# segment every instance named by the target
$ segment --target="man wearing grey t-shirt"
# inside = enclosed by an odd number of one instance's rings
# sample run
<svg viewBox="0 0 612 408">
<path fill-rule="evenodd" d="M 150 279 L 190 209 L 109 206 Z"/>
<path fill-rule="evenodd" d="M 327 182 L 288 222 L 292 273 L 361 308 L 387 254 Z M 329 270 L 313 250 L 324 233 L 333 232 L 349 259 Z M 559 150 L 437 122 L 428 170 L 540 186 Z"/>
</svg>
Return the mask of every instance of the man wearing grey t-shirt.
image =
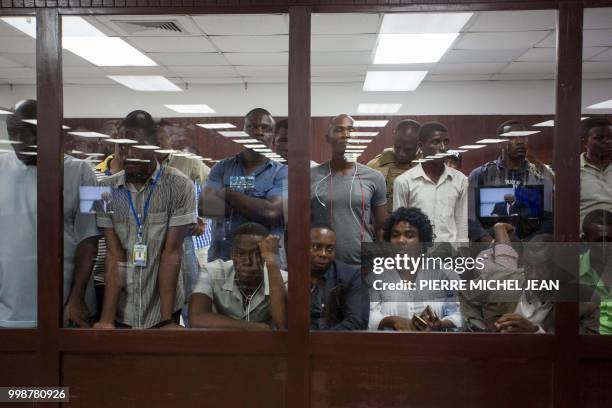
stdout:
<svg viewBox="0 0 612 408">
<path fill-rule="evenodd" d="M 361 242 L 373 242 L 375 236 L 379 235 L 387 215 L 386 206 L 386 185 L 383 175 L 379 172 L 359 163 L 347 161 L 345 154 L 350 133 L 355 131 L 353 117 L 343 114 L 332 119 L 325 137 L 331 148 L 332 159 L 311 169 L 311 215 L 313 222 L 327 222 L 336 230 L 337 244 L 336 258 L 342 262 L 354 265 L 361 265 Z"/>
</svg>

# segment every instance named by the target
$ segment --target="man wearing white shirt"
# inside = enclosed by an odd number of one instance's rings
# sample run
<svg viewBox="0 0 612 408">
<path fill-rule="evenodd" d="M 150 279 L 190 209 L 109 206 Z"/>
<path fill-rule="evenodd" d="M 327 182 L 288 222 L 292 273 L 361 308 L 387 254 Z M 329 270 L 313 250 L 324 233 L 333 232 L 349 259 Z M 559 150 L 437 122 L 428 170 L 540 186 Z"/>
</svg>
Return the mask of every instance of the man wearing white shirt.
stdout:
<svg viewBox="0 0 612 408">
<path fill-rule="evenodd" d="M 421 209 L 431 221 L 434 231 L 434 242 L 468 242 L 468 233 L 467 194 L 468 184 L 467 177 L 459 171 L 445 165 L 443 155 L 439 158 L 424 162 L 400 175 L 394 182 L 393 205 L 394 210 L 403 207 L 416 207 Z M 419 133 L 419 147 L 423 153 L 424 157 L 430 157 L 446 153 L 449 145 L 448 130 L 441 124 L 433 122 L 422 125 Z"/>
</svg>

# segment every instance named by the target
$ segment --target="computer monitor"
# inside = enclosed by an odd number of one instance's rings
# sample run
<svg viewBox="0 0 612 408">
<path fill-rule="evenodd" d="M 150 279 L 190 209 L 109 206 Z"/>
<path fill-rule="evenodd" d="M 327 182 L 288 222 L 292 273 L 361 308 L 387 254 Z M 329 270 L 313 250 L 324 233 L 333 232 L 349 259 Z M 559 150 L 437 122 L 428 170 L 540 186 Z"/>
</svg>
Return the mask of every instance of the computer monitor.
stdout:
<svg viewBox="0 0 612 408">
<path fill-rule="evenodd" d="M 530 218 L 541 218 L 543 215 L 543 186 L 539 185 L 530 185 L 515 187 L 509 185 L 507 186 L 483 187 L 478 188 L 477 216 L 481 218 L 491 218 L 518 217 L 523 219 Z M 510 198 L 507 202 L 506 197 Z"/>
</svg>

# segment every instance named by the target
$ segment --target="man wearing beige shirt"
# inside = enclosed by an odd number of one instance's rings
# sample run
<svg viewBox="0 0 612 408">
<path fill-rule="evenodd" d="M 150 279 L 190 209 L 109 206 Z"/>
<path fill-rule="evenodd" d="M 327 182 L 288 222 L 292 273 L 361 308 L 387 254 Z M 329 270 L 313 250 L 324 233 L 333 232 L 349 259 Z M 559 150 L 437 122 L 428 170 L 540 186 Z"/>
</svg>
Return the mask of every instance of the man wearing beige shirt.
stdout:
<svg viewBox="0 0 612 408">
<path fill-rule="evenodd" d="M 397 177 L 394 183 L 393 206 L 394 210 L 400 207 L 418 207 L 429 217 L 433 225 L 434 233 L 434 242 L 445 242 L 449 243 L 468 242 L 467 217 L 467 192 L 468 184 L 467 177 L 462 173 L 445 165 L 442 157 L 424 162 Z M 419 132 L 419 145 L 424 157 L 430 157 L 447 152 L 449 142 L 448 131 L 441 123 L 432 122 L 423 125 Z"/>
<path fill-rule="evenodd" d="M 582 126 L 583 132 L 582 136 L 586 151 L 580 155 L 580 170 L 581 186 L 580 206 L 581 226 L 584 218 L 588 213 L 596 209 L 601 209 L 612 211 L 612 165 L 610 165 L 612 158 L 612 124 L 608 119 L 593 117 L 583 121 Z"/>
</svg>

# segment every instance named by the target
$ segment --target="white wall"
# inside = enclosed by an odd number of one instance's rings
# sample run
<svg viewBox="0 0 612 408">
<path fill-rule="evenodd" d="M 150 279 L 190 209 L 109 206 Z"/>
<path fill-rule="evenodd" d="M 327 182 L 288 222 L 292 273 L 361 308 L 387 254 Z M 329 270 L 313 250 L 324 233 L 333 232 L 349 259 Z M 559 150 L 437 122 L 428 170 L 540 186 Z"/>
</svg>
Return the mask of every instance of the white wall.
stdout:
<svg viewBox="0 0 612 408">
<path fill-rule="evenodd" d="M 360 84 L 314 84 L 312 98 L 312 116 L 326 116 L 342 113 L 356 114 L 358 103 L 403 103 L 399 115 L 456 114 L 552 114 L 554 110 L 554 81 L 465 81 L 461 82 L 423 82 L 416 92 L 398 93 L 363 93 Z M 135 92 L 119 85 L 66 85 L 64 91 L 64 105 L 65 117 L 121 117 L 133 109 L 144 109 L 159 117 L 180 116 L 162 105 L 174 103 L 207 103 L 218 112 L 216 116 L 241 116 L 253 107 L 265 107 L 278 116 L 287 116 L 287 84 L 250 84 L 246 90 L 242 84 L 223 85 L 192 85 L 187 91 L 176 93 L 159 93 Z M 584 80 L 583 85 L 583 106 L 612 98 L 612 80 Z M 34 86 L 16 85 L 11 88 L 3 84 L 0 88 L 0 107 L 11 107 L 17 100 L 35 97 Z"/>
</svg>

